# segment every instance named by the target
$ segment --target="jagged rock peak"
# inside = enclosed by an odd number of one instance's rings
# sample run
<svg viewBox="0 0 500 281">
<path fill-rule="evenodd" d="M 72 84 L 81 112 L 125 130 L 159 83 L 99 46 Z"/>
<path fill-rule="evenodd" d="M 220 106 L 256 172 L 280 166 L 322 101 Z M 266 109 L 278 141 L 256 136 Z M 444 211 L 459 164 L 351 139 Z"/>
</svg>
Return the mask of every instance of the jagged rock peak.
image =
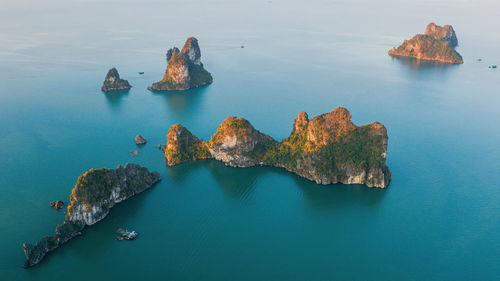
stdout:
<svg viewBox="0 0 500 281">
<path fill-rule="evenodd" d="M 167 61 L 170 61 L 171 57 L 177 55 L 180 51 L 177 47 L 173 47 L 168 50 L 166 55 Z"/>
<path fill-rule="evenodd" d="M 174 124 L 176 125 L 171 126 L 167 134 L 167 143 L 164 147 L 164 151 L 168 166 L 176 165 L 184 162 L 191 161 L 198 159 L 203 159 L 210 158 L 210 153 L 209 153 L 205 143 L 200 139 L 195 136 L 186 128 L 179 124 Z"/>
<path fill-rule="evenodd" d="M 131 86 L 127 80 L 121 79 L 119 74 L 116 68 L 112 67 L 108 72 L 106 76 L 102 87 L 101 90 L 105 92 L 120 90 L 126 90 L 131 88 Z"/>
<path fill-rule="evenodd" d="M 170 49 L 173 51 L 167 53 L 168 65 L 162 80 L 152 84 L 148 89 L 158 91 L 185 90 L 198 87 L 212 83 L 213 79 L 211 75 L 203 66 L 201 62 L 201 53 L 197 39 L 193 37 L 189 37 L 186 42 L 182 50 L 179 52 L 177 48 Z"/>
<path fill-rule="evenodd" d="M 309 121 L 308 114 L 305 112 L 300 112 L 297 116 L 294 122 L 293 127 L 292 134 L 300 132 L 305 129 Z"/>
<path fill-rule="evenodd" d="M 446 25 L 442 27 L 437 25 L 434 23 L 429 23 L 426 28 L 425 33 L 426 35 L 430 35 L 439 40 L 444 41 L 450 42 L 450 46 L 454 47 L 458 45 L 458 41 L 454 30 L 452 26 L 450 25 Z"/>
<path fill-rule="evenodd" d="M 194 37 L 189 37 L 186 41 L 183 48 L 181 52 L 187 55 L 188 59 L 193 63 L 196 65 L 201 65 L 201 60 L 200 62 L 201 57 L 201 53 L 200 48 L 198 44 L 198 40 Z"/>
</svg>

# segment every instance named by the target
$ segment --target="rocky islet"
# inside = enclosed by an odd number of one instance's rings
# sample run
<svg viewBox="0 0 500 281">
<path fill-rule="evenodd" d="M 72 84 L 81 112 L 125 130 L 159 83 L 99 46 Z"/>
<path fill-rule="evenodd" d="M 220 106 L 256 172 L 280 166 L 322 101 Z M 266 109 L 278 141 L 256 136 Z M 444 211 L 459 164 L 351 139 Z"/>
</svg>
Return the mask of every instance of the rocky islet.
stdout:
<svg viewBox="0 0 500 281">
<path fill-rule="evenodd" d="M 191 161 L 202 159 L 214 159 L 219 160 L 232 167 L 249 167 L 259 165 L 265 165 L 283 168 L 298 175 L 323 185 L 339 183 L 348 184 L 363 184 L 370 187 L 386 188 L 391 180 L 391 174 L 386 164 L 388 138 L 386 128 L 381 124 L 377 122 L 357 127 L 351 120 L 351 116 L 347 109 L 340 107 L 330 112 L 320 115 L 310 120 L 305 112 L 299 113 L 294 123 L 291 135 L 279 143 L 271 137 L 258 131 L 244 118 L 230 117 L 226 118 L 209 141 L 204 141 L 195 136 L 180 124 L 172 125 L 167 134 L 167 144 L 163 147 L 167 165 L 172 166 Z"/>
<path fill-rule="evenodd" d="M 35 244 L 23 243 L 23 249 L 26 256 L 24 266 L 29 267 L 38 264 L 44 257 L 49 252 L 54 250 L 74 237 L 80 235 L 82 230 L 87 226 L 90 226 L 106 217 L 110 210 L 114 205 L 127 199 L 148 189 L 161 180 L 161 178 L 158 172 L 149 172 L 149 170 L 136 164 L 129 163 L 124 166 L 119 166 L 115 169 L 91 169 L 80 176 L 70 195 L 70 202 L 67 208 L 67 213 L 64 222 L 56 227 L 55 235 L 51 236 L 46 236 Z"/>
<path fill-rule="evenodd" d="M 201 53 L 197 38 L 189 37 L 186 41 L 184 47 L 179 52 L 179 49 L 175 47 L 171 49 L 167 52 L 167 56 L 168 64 L 163 79 L 160 81 L 152 84 L 148 89 L 156 91 L 162 91 L 185 90 L 202 86 L 212 83 L 213 79 L 210 73 L 206 70 L 201 62 Z"/>
<path fill-rule="evenodd" d="M 102 86 L 101 89 L 103 92 L 110 92 L 114 91 L 127 90 L 131 88 L 132 87 L 127 80 L 121 79 L 119 74 L 116 68 L 111 68 L 108 72 L 106 76 Z"/>
<path fill-rule="evenodd" d="M 463 63 L 463 57 L 453 48 L 459 44 L 454 29 L 450 24 L 443 27 L 439 26 L 434 23 L 431 23 L 426 26 L 425 34 L 418 34 L 409 40 L 405 40 L 399 47 L 395 47 L 388 51 L 389 55 L 400 57 L 407 57 L 422 60 L 433 61 L 452 64 L 459 64 Z"/>
</svg>

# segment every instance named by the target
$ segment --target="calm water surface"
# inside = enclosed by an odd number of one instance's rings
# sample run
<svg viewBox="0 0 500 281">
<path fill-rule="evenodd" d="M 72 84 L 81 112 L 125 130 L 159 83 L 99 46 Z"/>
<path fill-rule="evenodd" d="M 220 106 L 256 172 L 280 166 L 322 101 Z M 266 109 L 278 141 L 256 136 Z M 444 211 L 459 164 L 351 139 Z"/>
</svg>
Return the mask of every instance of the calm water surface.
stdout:
<svg viewBox="0 0 500 281">
<path fill-rule="evenodd" d="M 0 4 L 0 273 L 2 280 L 45 280 L 61 278 L 76 280 L 496 280 L 500 274 L 500 109 L 500 70 L 487 69 L 489 64 L 500 64 L 500 21 L 499 1 L 408 1 L 140 1 L 18 1 Z M 234 169 L 214 161 L 203 161 L 167 168 L 163 157 L 154 146 L 165 142 L 168 127 L 179 122 L 206 140 L 229 114 L 247 118 L 257 128 L 279 140 L 289 135 L 296 113 L 306 110 L 312 117 L 342 105 L 350 110 L 357 125 L 378 121 L 386 125 L 389 135 L 388 163 L 394 178 L 387 190 L 342 185 L 320 186 L 275 168 Z M 107 218 L 45 258 L 41 264 L 28 270 L 23 269 L 22 242 L 33 242 L 54 232 L 54 227 L 64 219 L 64 212 L 51 209 L 47 203 L 59 199 L 67 200 L 78 176 L 89 168 L 112 167 L 132 161 L 160 172 L 164 180 L 149 191 L 116 206 Z M 151 93 L 145 88 L 163 76 L 166 50 L 174 45 L 181 47 L 186 37 L 193 35 L 199 39 L 204 64 L 214 77 L 213 85 L 180 93 Z M 386 55 L 387 50 L 425 29 L 429 21 L 455 26 L 465 64 L 450 66 L 395 59 Z M 135 87 L 122 94 L 102 94 L 99 89 L 106 73 L 113 65 Z M 121 226 L 140 232 L 139 240 L 128 243 L 114 241 L 114 231 Z M 149 139 L 137 157 L 130 156 L 136 133 Z"/>
</svg>

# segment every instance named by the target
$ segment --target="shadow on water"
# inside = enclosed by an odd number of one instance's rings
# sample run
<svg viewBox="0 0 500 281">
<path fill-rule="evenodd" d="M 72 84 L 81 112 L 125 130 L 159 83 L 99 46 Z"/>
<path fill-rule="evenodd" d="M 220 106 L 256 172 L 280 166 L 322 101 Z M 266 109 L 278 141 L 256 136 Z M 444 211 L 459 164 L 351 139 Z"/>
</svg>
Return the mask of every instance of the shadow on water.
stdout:
<svg viewBox="0 0 500 281">
<path fill-rule="evenodd" d="M 180 165 L 173 167 L 167 167 L 170 177 L 175 182 L 183 182 L 194 171 L 203 168 L 207 169 L 226 195 L 235 199 L 242 199 L 248 196 L 254 189 L 259 178 L 269 173 L 274 173 L 284 177 L 291 177 L 301 191 L 308 205 L 316 209 L 332 209 L 347 205 L 354 206 L 372 206 L 378 204 L 389 190 L 388 189 L 372 188 L 357 184 L 349 185 L 338 184 L 330 185 L 319 185 L 314 182 L 287 171 L 285 169 L 274 167 L 261 167 L 237 168 L 226 166 L 222 162 L 215 160 L 201 160 Z"/>
<path fill-rule="evenodd" d="M 187 90 L 179 91 L 150 91 L 156 96 L 163 96 L 165 99 L 168 107 L 174 112 L 178 114 L 183 113 L 189 113 L 197 109 L 199 105 L 202 101 L 204 94 L 207 90 L 210 85 L 209 85 Z"/>
<path fill-rule="evenodd" d="M 304 197 L 309 206 L 317 210 L 327 209 L 331 210 L 345 206 L 363 206 L 368 207 L 376 205 L 382 200 L 389 190 L 388 189 L 374 188 L 370 188 L 366 186 L 358 184 L 351 184 L 347 185 L 343 184 L 319 185 L 314 182 L 296 175 L 292 176 L 297 185 L 302 191 Z"/>
<path fill-rule="evenodd" d="M 165 161 L 165 165 L 170 178 L 174 183 L 181 184 L 185 182 L 185 180 L 189 178 L 190 174 L 200 169 L 205 168 L 207 164 L 206 162 L 210 162 L 214 160 L 201 160 L 190 162 L 185 163 L 171 167 L 167 165 L 166 160 Z"/>
<path fill-rule="evenodd" d="M 260 167 L 236 168 L 227 166 L 219 161 L 211 161 L 207 163 L 207 167 L 213 177 L 219 185 L 224 193 L 230 197 L 236 199 L 243 199 L 249 195 L 255 188 L 255 184 L 258 178 L 264 174 L 268 173 L 268 169 L 264 169 Z"/>
<path fill-rule="evenodd" d="M 109 92 L 105 92 L 103 93 L 105 96 L 109 106 L 113 111 L 118 111 L 121 105 L 122 101 L 123 98 L 128 96 L 130 91 L 130 89 L 126 90 L 122 90 Z"/>
<path fill-rule="evenodd" d="M 452 71 L 457 69 L 461 65 L 457 64 L 450 64 L 438 62 L 421 60 L 413 58 L 397 57 L 391 56 L 393 63 L 395 63 L 408 71 L 411 76 L 415 76 L 426 79 L 433 76 L 437 76 L 441 79 L 446 76 Z"/>
<path fill-rule="evenodd" d="M 98 222 L 94 225 L 88 226 L 82 231 L 82 235 L 75 237 L 52 252 L 48 253 L 44 258 L 42 262 L 29 270 L 32 275 L 36 276 L 40 269 L 46 265 L 50 267 L 53 258 L 61 257 L 65 258 L 68 254 L 83 259 L 81 260 L 101 259 L 105 259 L 109 249 L 119 243 L 128 241 L 117 241 L 115 231 L 119 228 L 131 228 L 130 221 L 134 219 L 134 215 L 138 213 L 143 206 L 148 194 L 156 187 L 156 185 L 151 188 L 114 206 L 103 220 Z M 54 233 L 56 226 L 54 224 Z"/>
<path fill-rule="evenodd" d="M 175 182 L 183 182 L 194 171 L 202 168 L 207 169 L 226 195 L 235 199 L 242 199 L 248 196 L 255 187 L 255 184 L 259 176 L 269 172 L 268 170 L 261 167 L 237 168 L 226 166 L 221 161 L 213 160 L 203 160 L 187 163 L 173 167 L 167 167 L 170 178 Z"/>
</svg>

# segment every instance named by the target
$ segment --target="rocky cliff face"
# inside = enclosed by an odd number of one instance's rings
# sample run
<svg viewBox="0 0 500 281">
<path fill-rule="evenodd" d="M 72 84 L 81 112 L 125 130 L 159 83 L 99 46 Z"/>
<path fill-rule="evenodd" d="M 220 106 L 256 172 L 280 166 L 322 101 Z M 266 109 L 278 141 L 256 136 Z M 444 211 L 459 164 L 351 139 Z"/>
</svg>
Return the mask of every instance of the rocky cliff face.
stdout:
<svg viewBox="0 0 500 281">
<path fill-rule="evenodd" d="M 170 61 L 171 57 L 176 55 L 181 51 L 176 47 L 172 47 L 174 48 L 171 48 L 167 51 L 166 56 L 167 61 Z"/>
<path fill-rule="evenodd" d="M 456 64 L 463 63 L 463 60 L 461 56 L 454 48 L 458 43 L 455 33 L 452 27 L 448 25 L 443 28 L 432 23 L 427 26 L 425 34 L 417 34 L 412 39 L 404 41 L 399 47 L 389 50 L 389 55 L 407 57 L 423 60 L 436 61 L 445 63 Z"/>
<path fill-rule="evenodd" d="M 452 47 L 454 47 L 458 45 L 458 41 L 454 30 L 452 26 L 450 25 L 446 25 L 442 27 L 435 24 L 435 23 L 431 23 L 426 26 L 425 34 L 433 36 L 437 40 L 449 42 Z"/>
<path fill-rule="evenodd" d="M 245 119 L 234 117 L 228 117 L 223 122 L 207 144 L 212 157 L 234 167 L 248 167 L 256 165 L 261 162 L 267 149 L 277 144 L 270 136 L 263 134 L 257 130 Z"/>
<path fill-rule="evenodd" d="M 131 88 L 131 86 L 127 80 L 121 79 L 120 78 L 119 74 L 116 68 L 113 68 L 108 71 L 102 87 L 101 90 L 105 92 L 121 90 L 126 90 Z"/>
<path fill-rule="evenodd" d="M 81 175 L 72 191 L 65 221 L 60 225 L 56 227 L 56 234 L 53 236 L 47 236 L 43 238 L 35 245 L 27 244 L 23 244 L 23 248 L 26 256 L 25 267 L 32 266 L 40 262 L 47 253 L 55 249 L 75 236 L 80 235 L 85 226 L 90 226 L 103 219 L 114 205 L 135 195 L 149 188 L 162 179 L 158 172 L 151 173 L 145 168 L 135 164 L 127 164 L 125 167 L 119 166 L 115 169 L 92 169 Z"/>
<path fill-rule="evenodd" d="M 184 90 L 198 87 L 212 83 L 213 80 L 211 74 L 205 70 L 201 61 L 201 52 L 196 38 L 190 36 L 187 40 L 182 50 L 180 51 L 174 47 L 167 52 L 168 65 L 162 80 L 153 84 L 147 89 L 160 91 L 171 90 Z"/>
<path fill-rule="evenodd" d="M 260 164 L 279 167 L 321 184 L 343 183 L 348 184 L 362 184 L 372 187 L 384 188 L 389 184 L 391 176 L 390 172 L 385 163 L 387 152 L 387 132 L 384 126 L 377 122 L 359 127 L 352 123 L 350 113 L 344 108 L 340 107 L 330 112 L 316 117 L 310 120 L 305 112 L 299 113 L 294 123 L 291 135 L 281 142 L 277 142 L 269 136 L 258 131 L 245 119 L 233 117 L 227 118 L 219 127 L 216 133 L 205 143 L 189 133 L 189 139 L 196 138 L 196 141 L 186 142 L 179 142 L 178 138 L 172 139 L 173 132 L 177 132 L 180 125 L 175 125 L 168 131 L 165 155 L 168 165 L 172 166 L 187 161 L 201 159 L 214 158 L 234 167 L 248 167 Z M 202 158 L 192 153 L 193 143 L 203 148 Z M 185 161 L 178 161 L 179 157 Z M 180 143 L 189 143 L 184 146 Z"/>
<path fill-rule="evenodd" d="M 211 158 L 207 145 L 201 140 L 195 136 L 184 127 L 180 123 L 172 126 L 169 130 L 167 134 L 167 144 L 163 147 L 167 161 L 167 165 L 171 166 L 194 160 Z"/>
</svg>

